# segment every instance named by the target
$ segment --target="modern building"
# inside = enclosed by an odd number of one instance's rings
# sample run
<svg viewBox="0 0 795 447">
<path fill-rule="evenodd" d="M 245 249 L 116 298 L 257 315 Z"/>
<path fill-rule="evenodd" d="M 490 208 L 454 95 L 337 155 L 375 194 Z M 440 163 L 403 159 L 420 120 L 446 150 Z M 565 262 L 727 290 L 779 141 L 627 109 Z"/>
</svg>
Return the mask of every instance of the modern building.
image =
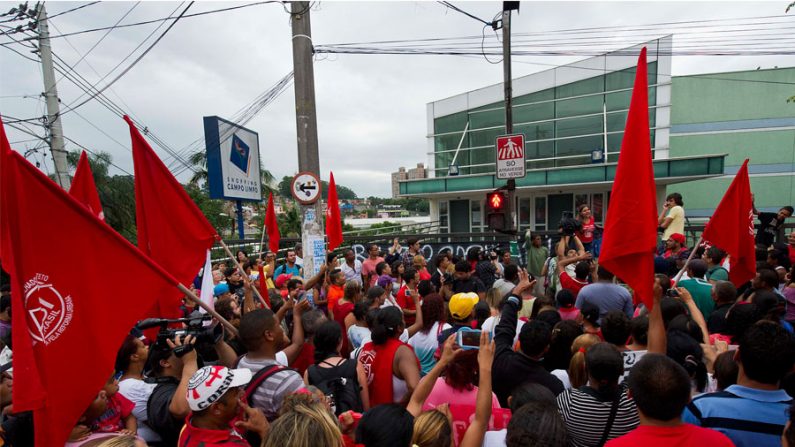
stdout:
<svg viewBox="0 0 795 447">
<path fill-rule="evenodd" d="M 792 182 L 795 174 L 795 104 L 786 104 L 786 98 L 795 94 L 795 68 L 676 77 L 671 77 L 671 35 L 638 45 L 512 80 L 514 133 L 524 133 L 527 176 L 516 180 L 514 213 L 519 229 L 555 230 L 564 212 L 571 212 L 582 203 L 589 205 L 598 224 L 604 221 L 630 101 L 638 55 L 643 45 L 647 47 L 651 147 L 660 207 L 668 191 L 682 192 L 688 216 L 710 216 L 745 156 L 751 156 L 750 171 L 759 209 L 772 209 L 795 201 Z M 430 103 L 427 108 L 429 176 L 424 179 L 398 179 L 400 197 L 424 197 L 430 199 L 431 220 L 439 220 L 442 232 L 477 232 L 485 230 L 483 210 L 486 193 L 506 183 L 495 178 L 495 139 L 505 133 L 502 83 Z M 453 159 L 457 169 L 449 169 Z"/>
<path fill-rule="evenodd" d="M 427 173 L 423 163 L 418 163 L 415 168 L 411 168 L 407 171 L 405 167 L 400 167 L 398 171 L 391 174 L 392 182 L 392 198 L 396 198 L 399 197 L 399 181 L 412 180 L 426 178 Z"/>
</svg>

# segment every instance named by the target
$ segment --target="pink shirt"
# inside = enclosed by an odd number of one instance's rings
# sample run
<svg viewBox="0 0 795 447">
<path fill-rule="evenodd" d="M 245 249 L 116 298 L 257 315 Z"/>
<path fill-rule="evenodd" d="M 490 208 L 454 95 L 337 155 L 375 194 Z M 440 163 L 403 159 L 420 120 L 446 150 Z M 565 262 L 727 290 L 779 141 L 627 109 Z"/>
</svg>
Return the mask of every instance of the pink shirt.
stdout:
<svg viewBox="0 0 795 447">
<path fill-rule="evenodd" d="M 478 386 L 473 386 L 472 390 L 464 390 L 462 391 L 456 390 L 447 384 L 443 378 L 438 378 L 430 394 L 423 405 L 423 411 L 433 409 L 440 405 L 447 403 L 451 405 L 464 405 L 475 406 L 478 389 Z M 497 409 L 501 408 L 497 397 L 492 392 L 492 408 Z"/>
<path fill-rule="evenodd" d="M 384 262 L 384 258 L 379 256 L 374 260 L 370 259 L 369 257 L 362 262 L 362 275 L 367 281 L 368 275 L 373 275 L 370 278 L 369 283 L 370 287 L 375 286 L 378 276 L 376 273 L 376 267 L 380 262 Z"/>
<path fill-rule="evenodd" d="M 576 320 L 580 313 L 579 309 L 573 307 L 569 309 L 563 308 L 558 309 L 558 312 L 563 320 Z"/>
</svg>

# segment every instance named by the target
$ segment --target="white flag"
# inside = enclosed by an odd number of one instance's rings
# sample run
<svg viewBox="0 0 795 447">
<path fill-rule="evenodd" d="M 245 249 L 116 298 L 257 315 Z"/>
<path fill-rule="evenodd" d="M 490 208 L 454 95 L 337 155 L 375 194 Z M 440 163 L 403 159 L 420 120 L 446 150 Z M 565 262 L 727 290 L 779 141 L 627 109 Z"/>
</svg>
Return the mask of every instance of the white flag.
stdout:
<svg viewBox="0 0 795 447">
<path fill-rule="evenodd" d="M 200 292 L 200 298 L 209 308 L 214 309 L 214 288 L 212 270 L 210 252 L 210 250 L 207 250 L 206 260 L 203 272 L 203 276 Z M 200 313 L 206 313 L 205 308 L 200 308 Z"/>
</svg>

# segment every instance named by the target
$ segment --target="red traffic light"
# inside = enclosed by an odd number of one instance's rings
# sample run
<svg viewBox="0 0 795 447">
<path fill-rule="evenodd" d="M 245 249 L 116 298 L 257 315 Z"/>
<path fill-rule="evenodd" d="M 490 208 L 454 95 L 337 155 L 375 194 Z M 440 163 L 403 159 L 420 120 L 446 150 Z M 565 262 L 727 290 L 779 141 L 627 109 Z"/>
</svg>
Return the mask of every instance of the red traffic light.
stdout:
<svg viewBox="0 0 795 447">
<path fill-rule="evenodd" d="M 493 192 L 488 194 L 487 199 L 487 204 L 491 210 L 501 210 L 504 202 L 504 195 L 500 192 Z"/>
</svg>

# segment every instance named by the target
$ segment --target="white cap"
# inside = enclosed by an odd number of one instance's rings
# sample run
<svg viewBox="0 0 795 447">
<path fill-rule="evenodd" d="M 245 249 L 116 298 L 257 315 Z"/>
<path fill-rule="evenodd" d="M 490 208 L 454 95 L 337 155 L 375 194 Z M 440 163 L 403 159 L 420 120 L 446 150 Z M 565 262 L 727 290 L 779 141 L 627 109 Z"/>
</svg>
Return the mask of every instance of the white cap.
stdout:
<svg viewBox="0 0 795 447">
<path fill-rule="evenodd" d="M 223 396 L 229 389 L 248 384 L 252 378 L 252 374 L 250 370 L 245 368 L 237 369 L 231 369 L 221 366 L 205 366 L 193 374 L 188 384 L 187 395 L 187 400 L 190 408 L 194 411 L 204 410 Z"/>
</svg>

